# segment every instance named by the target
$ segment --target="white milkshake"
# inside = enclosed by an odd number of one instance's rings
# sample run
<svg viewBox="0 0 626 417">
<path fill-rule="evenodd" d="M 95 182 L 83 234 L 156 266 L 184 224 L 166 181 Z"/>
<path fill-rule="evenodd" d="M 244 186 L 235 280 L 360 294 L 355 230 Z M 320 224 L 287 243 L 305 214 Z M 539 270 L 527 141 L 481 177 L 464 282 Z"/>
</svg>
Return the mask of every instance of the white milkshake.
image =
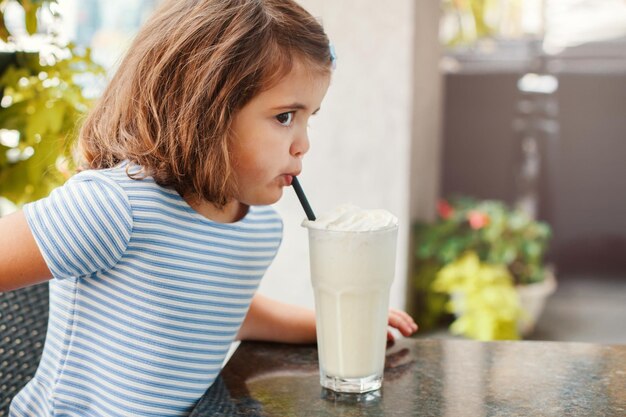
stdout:
<svg viewBox="0 0 626 417">
<path fill-rule="evenodd" d="M 385 210 L 362 210 L 355 206 L 343 205 L 311 222 L 306 220 L 303 225 L 309 229 L 309 241 L 312 285 L 314 289 L 317 320 L 317 332 L 321 383 L 323 387 L 342 392 L 364 392 L 377 389 L 381 387 L 384 364 L 390 287 L 394 276 L 397 233 L 397 218 Z"/>
</svg>

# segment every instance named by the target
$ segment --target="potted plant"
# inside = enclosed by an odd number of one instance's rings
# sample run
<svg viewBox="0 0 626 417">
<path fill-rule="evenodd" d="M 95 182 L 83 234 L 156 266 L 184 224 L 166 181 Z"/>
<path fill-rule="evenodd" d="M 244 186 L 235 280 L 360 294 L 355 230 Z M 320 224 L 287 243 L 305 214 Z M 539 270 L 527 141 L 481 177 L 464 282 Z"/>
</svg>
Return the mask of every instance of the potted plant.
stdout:
<svg viewBox="0 0 626 417">
<path fill-rule="evenodd" d="M 520 210 L 512 209 L 500 201 L 472 199 L 466 196 L 442 201 L 438 202 L 438 219 L 433 223 L 417 223 L 414 228 L 415 250 L 415 281 L 423 296 L 426 325 L 435 323 L 445 312 L 454 313 L 456 317 L 449 328 L 453 333 L 481 340 L 506 339 L 515 339 L 530 332 L 543 308 L 545 300 L 557 287 L 552 270 L 544 264 L 544 258 L 551 232 L 547 223 L 534 220 Z"/>
<path fill-rule="evenodd" d="M 93 100 L 84 93 L 82 84 L 103 80 L 104 74 L 102 67 L 92 61 L 89 49 L 80 49 L 71 44 L 60 44 L 55 35 L 41 37 L 40 49 L 26 51 L 21 49 L 4 23 L 5 14 L 0 13 L 0 37 L 4 52 L 0 53 L 0 196 L 18 205 L 44 197 L 55 187 L 63 183 L 72 173 L 74 169 L 69 152 L 77 132 L 77 123 L 87 111 Z M 19 3 L 24 9 L 24 23 L 27 34 L 37 33 L 37 13 L 48 8 L 57 1 L 13 0 L 1 0 L 0 11 L 4 12 L 8 3 Z"/>
</svg>

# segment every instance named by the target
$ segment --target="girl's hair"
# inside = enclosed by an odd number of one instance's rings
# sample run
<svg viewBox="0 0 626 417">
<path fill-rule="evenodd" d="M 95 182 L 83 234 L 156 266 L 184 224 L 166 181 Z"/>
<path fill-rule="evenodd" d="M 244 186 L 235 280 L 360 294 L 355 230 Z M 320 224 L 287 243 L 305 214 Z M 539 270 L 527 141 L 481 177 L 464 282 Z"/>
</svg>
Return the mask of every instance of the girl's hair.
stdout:
<svg viewBox="0 0 626 417">
<path fill-rule="evenodd" d="M 85 168 L 109 168 L 126 159 L 141 166 L 140 174 L 131 177 L 140 178 L 150 175 L 161 185 L 175 188 L 182 195 L 189 195 L 223 206 L 237 189 L 231 176 L 232 165 L 229 155 L 229 133 L 234 114 L 259 93 L 271 87 L 290 71 L 295 59 L 322 73 L 330 72 L 331 58 L 328 39 L 321 26 L 308 12 L 291 0 L 166 0 L 140 31 L 100 100 L 87 118 L 80 132 L 79 147 Z"/>
</svg>

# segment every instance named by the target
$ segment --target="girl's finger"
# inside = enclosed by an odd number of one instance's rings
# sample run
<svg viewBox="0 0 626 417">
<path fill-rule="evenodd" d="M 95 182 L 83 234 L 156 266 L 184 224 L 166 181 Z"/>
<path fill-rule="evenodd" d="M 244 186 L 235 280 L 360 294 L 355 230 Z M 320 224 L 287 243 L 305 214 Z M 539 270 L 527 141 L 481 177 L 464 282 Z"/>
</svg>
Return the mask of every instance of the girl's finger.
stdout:
<svg viewBox="0 0 626 417">
<path fill-rule="evenodd" d="M 410 325 L 413 329 L 413 331 L 417 331 L 418 327 L 418 326 L 410 315 L 403 311 L 399 310 L 393 309 L 394 313 L 395 313 L 401 316 L 406 322 L 410 324 Z"/>
<path fill-rule="evenodd" d="M 409 315 L 404 312 L 394 309 L 390 309 L 389 314 L 389 325 L 399 330 L 403 336 L 409 336 L 417 330 L 417 326 L 413 320 Z"/>
</svg>

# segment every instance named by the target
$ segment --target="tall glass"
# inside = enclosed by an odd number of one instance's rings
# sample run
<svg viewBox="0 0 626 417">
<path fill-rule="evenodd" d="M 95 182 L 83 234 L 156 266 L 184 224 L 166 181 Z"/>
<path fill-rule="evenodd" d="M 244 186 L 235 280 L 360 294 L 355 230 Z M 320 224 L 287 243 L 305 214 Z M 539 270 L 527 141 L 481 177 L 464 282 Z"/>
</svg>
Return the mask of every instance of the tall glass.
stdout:
<svg viewBox="0 0 626 417">
<path fill-rule="evenodd" d="M 394 225 L 380 230 L 370 231 L 332 231 L 308 227 L 312 287 L 314 291 L 317 321 L 317 334 L 320 370 L 320 382 L 323 387 L 339 392 L 361 393 L 379 389 L 382 384 L 385 354 L 389 299 L 389 291 L 394 277 L 398 225 Z"/>
</svg>

